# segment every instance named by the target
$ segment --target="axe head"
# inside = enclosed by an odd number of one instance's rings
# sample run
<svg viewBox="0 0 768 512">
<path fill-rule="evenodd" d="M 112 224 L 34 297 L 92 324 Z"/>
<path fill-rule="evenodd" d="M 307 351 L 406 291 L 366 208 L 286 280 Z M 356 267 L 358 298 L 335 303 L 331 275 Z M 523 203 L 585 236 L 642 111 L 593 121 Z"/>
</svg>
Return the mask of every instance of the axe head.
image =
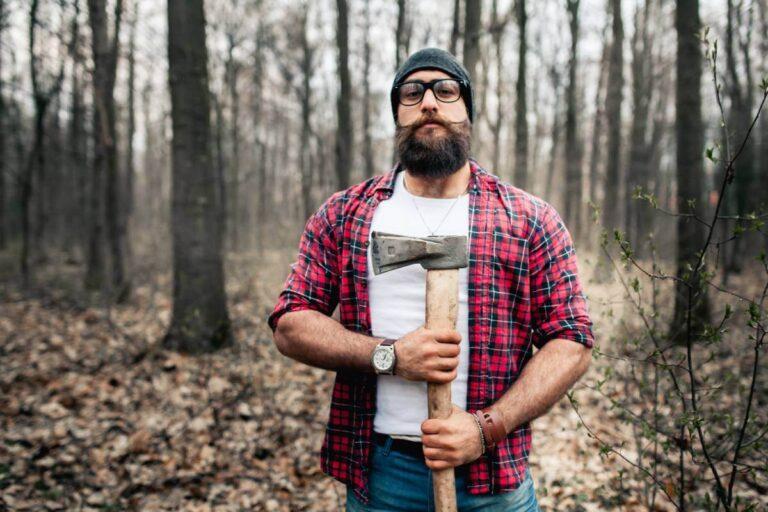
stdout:
<svg viewBox="0 0 768 512">
<path fill-rule="evenodd" d="M 376 275 L 413 264 L 421 264 L 424 269 L 458 269 L 468 266 L 467 245 L 467 236 L 441 236 L 413 237 L 373 231 L 371 235 L 372 239 L 372 257 L 374 274 Z"/>
</svg>

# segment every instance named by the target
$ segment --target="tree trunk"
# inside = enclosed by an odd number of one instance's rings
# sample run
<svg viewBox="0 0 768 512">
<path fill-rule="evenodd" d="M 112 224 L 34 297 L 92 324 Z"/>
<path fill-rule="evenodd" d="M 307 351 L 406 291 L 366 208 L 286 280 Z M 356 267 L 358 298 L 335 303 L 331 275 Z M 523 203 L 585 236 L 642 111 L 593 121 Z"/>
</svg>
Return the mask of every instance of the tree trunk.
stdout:
<svg viewBox="0 0 768 512">
<path fill-rule="evenodd" d="M 515 161 L 515 169 L 514 178 L 516 187 L 528 188 L 528 132 L 526 86 L 526 60 L 527 46 L 526 33 L 527 17 L 525 0 L 516 0 L 516 10 L 519 33 L 519 43 L 518 76 L 516 86 Z"/>
<path fill-rule="evenodd" d="M 581 225 L 582 181 L 581 157 L 577 129 L 577 82 L 579 23 L 579 14 L 580 0 L 566 0 L 566 5 L 569 17 L 571 40 L 570 58 L 568 67 L 569 79 L 566 95 L 565 146 L 565 169 L 566 179 L 565 202 L 565 221 L 576 239 L 580 238 Z"/>
<path fill-rule="evenodd" d="M 629 158 L 625 183 L 625 232 L 637 255 L 641 257 L 649 253 L 642 233 L 650 234 L 653 230 L 652 225 L 653 220 L 651 207 L 643 200 L 633 198 L 635 189 L 639 188 L 645 193 L 651 192 L 651 171 L 650 164 L 654 148 L 649 145 L 648 137 L 651 107 L 655 91 L 651 89 L 652 81 L 651 41 L 649 31 L 651 0 L 646 0 L 644 10 L 637 5 L 635 15 L 635 27 L 632 39 L 632 119 Z"/>
<path fill-rule="evenodd" d="M 2 52 L 0 52 L 0 250 L 6 249 L 7 245 L 6 232 L 7 234 L 6 189 L 6 183 L 5 179 L 6 175 L 6 153 L 5 122 L 8 117 L 4 100 L 3 64 Z M 4 0 L 0 0 L 0 41 L 3 40 L 3 31 L 6 16 Z"/>
<path fill-rule="evenodd" d="M 603 203 L 603 226 L 611 232 L 615 229 L 621 228 L 622 224 L 620 220 L 622 212 L 621 203 L 620 179 L 621 171 L 621 111 L 622 107 L 624 79 L 623 70 L 623 47 L 624 39 L 623 24 L 621 14 L 621 0 L 611 0 L 612 28 L 612 41 L 610 57 L 608 87 L 606 101 L 607 131 L 608 133 L 606 179 L 605 184 L 605 195 Z"/>
<path fill-rule="evenodd" d="M 608 38 L 608 29 L 610 26 L 610 21 L 605 24 L 603 36 L 603 46 L 601 54 L 599 74 L 597 87 L 595 93 L 595 115 L 594 113 L 589 169 L 589 192 L 588 200 L 595 205 L 599 204 L 598 201 L 598 183 L 602 176 L 601 168 L 603 160 L 602 156 L 603 138 L 603 125 L 605 118 L 605 106 L 606 84 L 608 77 L 608 73 L 610 58 L 610 42 Z"/>
<path fill-rule="evenodd" d="M 233 342 L 225 295 L 221 232 L 219 220 L 220 203 L 217 199 L 215 170 L 210 155 L 210 106 L 203 0 L 168 0 L 168 53 L 173 137 L 172 146 L 172 188 L 173 308 L 171 324 L 163 342 L 164 347 L 185 352 L 207 352 L 229 345 Z"/>
<path fill-rule="evenodd" d="M 37 177 L 38 183 L 42 182 L 43 169 L 45 168 L 44 140 L 45 134 L 45 116 L 53 98 L 59 93 L 64 75 L 63 59 L 61 62 L 58 74 L 50 88 L 46 90 L 42 87 L 40 78 L 41 64 L 40 60 L 35 53 L 38 18 L 39 0 L 32 0 L 29 12 L 29 48 L 30 58 L 29 62 L 34 106 L 34 138 L 32 150 L 19 178 L 19 196 L 22 220 L 22 246 L 20 258 L 20 263 L 23 282 L 25 286 L 29 284 L 30 278 L 29 260 L 31 247 L 32 229 L 30 222 L 33 193 L 33 180 Z M 42 201 L 41 190 L 38 190 L 38 201 Z M 38 245 L 37 249 L 41 251 L 42 247 Z"/>
<path fill-rule="evenodd" d="M 338 72 L 340 84 L 339 94 L 337 102 L 338 128 L 336 140 L 336 153 L 337 185 L 338 189 L 346 189 L 350 184 L 354 137 L 353 123 L 351 113 L 352 90 L 348 60 L 349 54 L 348 13 L 347 0 L 336 0 L 337 8 L 337 26 Z"/>
<path fill-rule="evenodd" d="M 235 33 L 227 33 L 228 47 L 227 59 L 225 67 L 225 80 L 228 90 L 230 103 L 229 108 L 230 123 L 231 155 L 228 168 L 229 173 L 228 180 L 229 186 L 224 188 L 227 192 L 227 199 L 228 215 L 226 211 L 231 247 L 233 251 L 239 251 L 241 247 L 240 226 L 241 215 L 240 208 L 240 189 L 241 185 L 240 156 L 239 103 L 240 105 L 239 91 L 237 85 L 240 67 L 234 57 L 234 51 L 236 47 Z"/>
<path fill-rule="evenodd" d="M 396 44 L 395 53 L 395 70 L 399 69 L 401 65 L 408 56 L 408 27 L 407 4 L 406 0 L 397 0 L 398 12 L 395 39 Z"/>
<path fill-rule="evenodd" d="M 111 295 L 119 302 L 126 301 L 130 293 L 130 285 L 126 276 L 124 255 L 125 233 L 121 226 L 120 218 L 122 210 L 117 161 L 116 120 L 114 90 L 117 62 L 119 54 L 119 38 L 122 14 L 122 0 L 117 0 L 115 7 L 113 36 L 110 42 L 107 29 L 106 0 L 88 0 L 89 20 L 91 26 L 93 59 L 94 153 L 94 194 L 99 195 L 104 191 L 103 211 L 107 227 L 108 246 L 111 259 Z M 86 283 L 90 288 L 99 288 L 103 277 L 99 271 L 102 267 L 100 243 L 100 222 L 97 218 L 94 222 L 90 250 L 94 251 L 89 258 L 89 265 Z M 92 215 L 101 216 L 101 205 L 94 200 Z"/>
<path fill-rule="evenodd" d="M 452 55 L 457 56 L 458 45 L 461 34 L 461 0 L 454 0 L 454 5 L 452 21 L 452 27 L 449 50 Z"/>
<path fill-rule="evenodd" d="M 549 75 L 554 96 L 553 114 L 551 132 L 551 138 L 552 142 L 550 151 L 548 167 L 544 193 L 545 200 L 552 202 L 553 187 L 557 168 L 562 124 L 561 119 L 561 95 L 560 91 L 561 87 L 560 80 L 561 82 L 560 71 L 556 65 L 552 65 L 549 71 Z"/>
<path fill-rule="evenodd" d="M 478 81 L 477 67 L 480 57 L 480 45 L 481 13 L 482 4 L 481 0 L 465 0 L 465 22 L 463 54 L 463 63 L 468 72 L 471 79 L 476 82 Z"/>
<path fill-rule="evenodd" d="M 700 25 L 698 0 L 679 0 L 676 8 L 677 54 L 676 112 L 677 164 L 677 204 L 679 212 L 701 216 L 704 212 L 704 172 L 702 159 L 704 139 L 701 105 L 701 88 L 702 58 L 699 40 Z M 708 319 L 707 289 L 698 284 L 689 282 L 690 267 L 697 263 L 697 254 L 703 247 L 706 235 L 704 225 L 688 216 L 679 216 L 677 223 L 677 277 L 683 281 L 676 281 L 674 317 L 670 327 L 672 337 L 678 340 L 684 340 L 689 308 L 693 333 L 699 332 Z M 692 291 L 689 295 L 689 285 Z"/>
<path fill-rule="evenodd" d="M 371 112 L 372 108 L 370 80 L 371 56 L 371 44 L 370 39 L 371 35 L 370 2 L 365 2 L 364 13 L 365 19 L 364 52 L 363 83 L 363 141 L 364 175 L 365 178 L 372 177 L 375 173 L 375 169 L 373 143 L 371 133 Z"/>
<path fill-rule="evenodd" d="M 302 13 L 302 24 L 300 36 L 300 44 L 302 49 L 301 70 L 302 83 L 299 89 L 301 108 L 301 128 L 300 141 L 301 153 L 300 157 L 301 177 L 301 188 L 304 219 L 309 219 L 315 208 L 312 196 L 312 186 L 314 170 L 312 164 L 312 149 L 310 145 L 312 105 L 312 91 L 310 82 L 313 68 L 314 51 L 308 40 L 308 11 L 306 6 Z"/>
</svg>

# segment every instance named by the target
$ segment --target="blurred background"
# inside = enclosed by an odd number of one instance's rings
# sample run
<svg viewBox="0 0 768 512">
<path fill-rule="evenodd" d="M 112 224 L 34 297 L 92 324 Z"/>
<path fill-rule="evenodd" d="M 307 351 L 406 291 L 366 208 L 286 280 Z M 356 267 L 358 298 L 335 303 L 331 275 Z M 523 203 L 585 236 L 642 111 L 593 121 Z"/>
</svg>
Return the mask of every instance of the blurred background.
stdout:
<svg viewBox="0 0 768 512">
<path fill-rule="evenodd" d="M 318 461 L 334 374 L 296 364 L 276 352 L 266 323 L 296 252 L 305 221 L 331 193 L 392 169 L 394 125 L 388 96 L 396 68 L 415 50 L 433 45 L 456 53 L 472 76 L 476 99 L 472 154 L 483 168 L 555 205 L 574 238 L 598 341 L 591 371 L 548 415 L 534 422 L 533 474 L 544 510 L 760 510 L 768 504 L 767 374 L 765 370 L 768 168 L 768 118 L 760 113 L 768 86 L 768 0 L 319 0 L 315 1 L 239 0 L 0 0 L 0 436 L 0 508 L 18 510 L 342 510 L 344 487 L 321 474 Z"/>
</svg>

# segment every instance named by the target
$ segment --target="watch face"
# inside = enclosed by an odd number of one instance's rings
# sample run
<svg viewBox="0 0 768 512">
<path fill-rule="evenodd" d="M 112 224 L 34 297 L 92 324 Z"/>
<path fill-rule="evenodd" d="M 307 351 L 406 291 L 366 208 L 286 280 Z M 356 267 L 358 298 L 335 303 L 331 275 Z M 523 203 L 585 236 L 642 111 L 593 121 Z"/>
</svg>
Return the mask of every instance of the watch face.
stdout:
<svg viewBox="0 0 768 512">
<path fill-rule="evenodd" d="M 382 371 L 388 370 L 391 366 L 394 359 L 394 355 L 391 350 L 385 350 L 376 350 L 373 359 L 373 363 L 377 370 Z"/>
</svg>

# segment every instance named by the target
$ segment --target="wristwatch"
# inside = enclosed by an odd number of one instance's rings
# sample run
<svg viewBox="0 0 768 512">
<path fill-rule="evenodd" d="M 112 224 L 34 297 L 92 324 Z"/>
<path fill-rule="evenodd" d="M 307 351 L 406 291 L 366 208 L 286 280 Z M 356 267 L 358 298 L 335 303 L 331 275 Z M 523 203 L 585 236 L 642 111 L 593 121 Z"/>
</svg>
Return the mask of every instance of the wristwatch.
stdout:
<svg viewBox="0 0 768 512">
<path fill-rule="evenodd" d="M 371 360 L 375 373 L 379 374 L 394 375 L 394 370 L 396 362 L 396 357 L 394 347 L 394 343 L 398 340 L 394 339 L 385 339 L 375 348 L 372 354 Z"/>
</svg>

